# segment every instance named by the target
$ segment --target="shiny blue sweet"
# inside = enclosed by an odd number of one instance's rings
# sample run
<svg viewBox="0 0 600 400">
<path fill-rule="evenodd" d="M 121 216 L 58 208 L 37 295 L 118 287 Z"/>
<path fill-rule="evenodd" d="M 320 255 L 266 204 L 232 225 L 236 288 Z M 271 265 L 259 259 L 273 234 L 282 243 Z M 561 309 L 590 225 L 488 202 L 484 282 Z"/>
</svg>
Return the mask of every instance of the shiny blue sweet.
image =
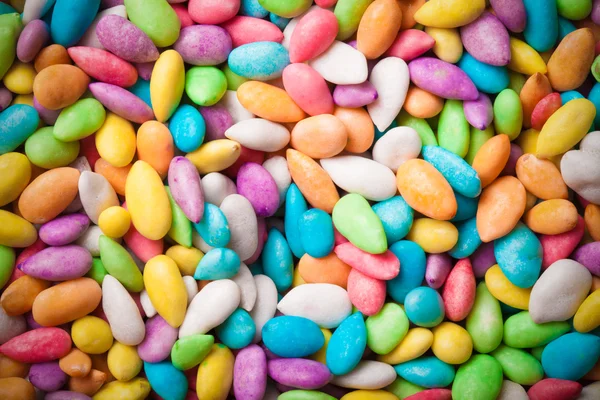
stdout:
<svg viewBox="0 0 600 400">
<path fill-rule="evenodd" d="M 306 318 L 294 316 L 280 316 L 271 319 L 262 327 L 262 339 L 265 346 L 273 353 L 281 357 L 292 358 L 305 357 L 314 353 L 320 349 L 324 344 L 325 340 L 322 332 L 317 324 Z"/>
<path fill-rule="evenodd" d="M 21 104 L 17 104 L 9 107 L 0 113 L 0 155 L 13 151 L 18 147 L 30 136 L 34 133 L 38 126 L 39 122 L 39 116 L 36 110 L 32 106 Z"/>
<path fill-rule="evenodd" d="M 230 231 L 227 219 L 219 207 L 205 202 L 204 207 L 204 213 L 200 222 L 193 224 L 195 229 L 207 244 L 213 247 L 224 247 L 230 242 Z"/>
<path fill-rule="evenodd" d="M 169 121 L 169 129 L 173 137 L 176 147 L 183 152 L 191 152 L 199 148 L 205 139 L 206 125 L 204 119 L 200 113 L 195 107 L 186 104 L 178 107 L 172 116 Z"/>
<path fill-rule="evenodd" d="M 600 337 L 590 334 L 586 334 L 574 332 L 564 335 L 552 341 L 543 349 L 541 361 L 544 371 L 549 378 L 554 378 L 577 381 L 593 368 L 600 357 Z"/>
<path fill-rule="evenodd" d="M 231 70 L 236 74 L 249 79 L 258 80 L 268 80 L 280 77 L 284 68 L 290 64 L 288 51 L 280 43 L 272 42 L 256 42 L 243 45 L 234 49 L 229 55 L 228 60 L 228 64 Z"/>
<path fill-rule="evenodd" d="M 386 282 L 387 290 L 387 294 L 394 300 L 400 303 L 404 303 L 407 295 L 410 291 L 420 286 L 425 276 L 426 266 L 426 255 L 423 249 L 417 243 L 406 240 L 402 240 L 393 244 L 389 249 L 400 261 L 401 268 L 399 274 L 394 278 Z"/>
<path fill-rule="evenodd" d="M 215 248 L 206 253 L 199 263 L 194 274 L 194 278 L 197 280 L 214 280 L 231 278 L 239 272 L 241 260 L 235 251 L 227 248 Z"/>
<path fill-rule="evenodd" d="M 270 13 L 265 8 L 260 5 L 259 0 L 241 0 L 239 14 L 256 18 L 265 18 Z"/>
<path fill-rule="evenodd" d="M 264 272 L 260 258 L 259 260 L 252 264 L 248 266 L 252 275 L 258 275 L 263 274 L 264 276 Z"/>
<path fill-rule="evenodd" d="M 461 69 L 469 76 L 479 91 L 494 94 L 499 92 L 508 87 L 510 81 L 507 68 L 503 66 L 495 66 L 484 63 L 476 59 L 469 54 L 465 52 L 459 61 L 457 65 Z"/>
<path fill-rule="evenodd" d="M 144 362 L 144 371 L 149 382 L 153 390 L 162 398 L 166 400 L 184 400 L 187 394 L 188 386 L 188 382 L 184 373 L 173 366 L 171 362 L 167 361 L 163 361 L 158 363 L 154 363 Z"/>
<path fill-rule="evenodd" d="M 428 328 L 434 327 L 441 323 L 445 316 L 444 303 L 439 293 L 432 288 L 421 286 L 412 290 L 407 294 L 404 303 L 406 315 L 412 323 L 416 325 Z"/>
<path fill-rule="evenodd" d="M 295 257 L 300 258 L 306 253 L 302 245 L 298 223 L 300 218 L 308 209 L 306 201 L 296 184 L 292 183 L 287 190 L 285 202 L 284 228 L 286 237 L 290 248 Z"/>
<path fill-rule="evenodd" d="M 448 253 L 451 257 L 458 259 L 469 257 L 475 252 L 482 242 L 478 233 L 476 225 L 476 219 L 475 217 L 456 225 L 458 232 L 458 240 L 456 244 Z"/>
<path fill-rule="evenodd" d="M 54 7 L 50 28 L 51 37 L 54 43 L 67 47 L 75 45 L 82 37 L 95 18 L 99 8 L 101 0 L 57 0 Z"/>
<path fill-rule="evenodd" d="M 360 312 L 356 312 L 348 317 L 335 329 L 328 343 L 326 351 L 326 364 L 330 371 L 335 375 L 343 375 L 349 373 L 357 366 L 361 359 L 366 348 L 367 336 L 367 331 L 363 316 Z"/>
<path fill-rule="evenodd" d="M 279 16 L 273 13 L 269 13 L 269 20 L 274 24 L 281 30 L 283 31 L 290 21 L 292 19 Z"/>
<path fill-rule="evenodd" d="M 572 22 L 567 19 L 560 16 L 558 16 L 558 37 L 557 44 L 566 36 L 577 29 Z"/>
<path fill-rule="evenodd" d="M 372 208 L 375 213 L 381 220 L 388 243 L 394 243 L 402 239 L 408 234 L 413 222 L 414 213 L 412 209 L 401 196 L 396 196 L 373 205 Z"/>
<path fill-rule="evenodd" d="M 544 52 L 551 49 L 556 43 L 558 36 L 558 13 L 556 0 L 523 0 L 527 17 L 525 30 L 523 32 L 525 40 L 529 45 L 539 52 Z"/>
<path fill-rule="evenodd" d="M 423 158 L 437 169 L 444 177 L 455 191 L 467 197 L 475 198 L 481 193 L 481 183 L 476 171 L 463 159 L 450 151 L 438 146 L 424 146 L 422 151 Z"/>
<path fill-rule="evenodd" d="M 267 240 L 263 247 L 262 256 L 262 261 L 264 273 L 273 280 L 278 291 L 285 291 L 291 287 L 293 279 L 293 256 L 286 239 L 281 232 L 274 228 L 269 231 Z"/>
<path fill-rule="evenodd" d="M 14 8 L 9 5 L 5 3 L 0 2 L 0 15 L 7 14 L 15 13 L 17 12 Z"/>
<path fill-rule="evenodd" d="M 471 218 L 475 217 L 477 212 L 478 205 L 479 199 L 467 197 L 460 194 L 455 191 L 454 194 L 456 199 L 457 205 L 457 212 L 454 218 L 451 219 L 452 222 L 464 221 Z"/>
<path fill-rule="evenodd" d="M 562 105 L 564 105 L 570 101 L 576 99 L 580 99 L 585 97 L 582 94 L 575 90 L 570 90 L 572 91 L 568 91 L 560 93 L 561 101 Z"/>
<path fill-rule="evenodd" d="M 298 222 L 298 226 L 300 234 L 300 240 L 305 251 L 311 256 L 317 258 L 321 258 L 330 254 L 333 249 L 335 242 L 333 223 L 331 216 L 327 213 L 317 208 L 313 208 L 303 213 Z"/>
<path fill-rule="evenodd" d="M 425 356 L 393 366 L 398 375 L 409 382 L 427 388 L 441 388 L 450 385 L 454 379 L 455 371 L 453 367 L 433 356 Z"/>
<path fill-rule="evenodd" d="M 596 115 L 594 121 L 594 125 L 599 126 L 600 126 L 600 83 L 595 83 L 590 92 L 588 95 L 588 100 L 589 100 L 593 103 L 596 108 Z"/>
<path fill-rule="evenodd" d="M 508 234 L 494 241 L 494 253 L 496 260 L 502 271 L 509 281 L 515 285 L 522 288 L 527 288 L 532 287 L 537 280 L 540 273 L 543 253 L 541 244 L 537 237 L 527 226 L 522 223 L 518 223 L 516 227 Z"/>
<path fill-rule="evenodd" d="M 221 342 L 231 349 L 240 349 L 249 345 L 252 341 L 254 337 L 256 329 L 255 323 L 249 313 L 245 310 L 241 308 L 238 308 L 220 325 L 216 329 L 216 333 Z"/>
<path fill-rule="evenodd" d="M 150 94 L 150 83 L 140 77 L 133 86 L 129 87 L 128 90 L 144 101 L 148 106 L 152 107 L 151 99 Z"/>
</svg>

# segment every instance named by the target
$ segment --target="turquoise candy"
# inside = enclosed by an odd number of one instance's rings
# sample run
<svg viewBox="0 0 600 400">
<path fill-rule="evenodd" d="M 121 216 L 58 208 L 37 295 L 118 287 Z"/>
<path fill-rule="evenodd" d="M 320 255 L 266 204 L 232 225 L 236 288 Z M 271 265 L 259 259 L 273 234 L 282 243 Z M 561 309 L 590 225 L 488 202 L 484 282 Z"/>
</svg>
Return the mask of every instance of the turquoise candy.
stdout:
<svg viewBox="0 0 600 400">
<path fill-rule="evenodd" d="M 386 282 L 388 295 L 394 300 L 400 303 L 404 303 L 407 294 L 412 290 L 420 286 L 425 276 L 426 266 L 426 255 L 423 249 L 417 243 L 407 240 L 403 240 L 393 244 L 389 249 L 400 261 L 401 268 L 399 274 L 394 278 Z"/>
<path fill-rule="evenodd" d="M 0 15 L 7 14 L 15 13 L 17 12 L 14 8 L 9 5 L 5 3 L 0 2 Z"/>
<path fill-rule="evenodd" d="M 17 104 L 9 107 L 0 113 L 0 155 L 13 151 L 35 132 L 39 123 L 39 117 L 37 112 L 32 106 L 21 104 Z"/>
<path fill-rule="evenodd" d="M 558 27 L 558 13 L 556 0 L 523 0 L 527 17 L 526 26 L 523 34 L 526 42 L 532 47 L 539 52 L 544 52 L 551 49 L 557 42 L 559 28 Z"/>
<path fill-rule="evenodd" d="M 572 22 L 567 19 L 560 16 L 558 18 L 558 37 L 557 44 L 566 36 L 577 29 L 573 24 Z"/>
<path fill-rule="evenodd" d="M 231 278 L 236 275 L 239 271 L 241 260 L 235 251 L 227 248 L 215 248 L 206 253 L 199 262 L 193 277 L 197 280 L 214 280 Z"/>
<path fill-rule="evenodd" d="M 300 218 L 308 209 L 306 201 L 296 184 L 292 183 L 289 187 L 286 193 L 284 223 L 285 234 L 290 248 L 292 252 L 297 258 L 301 258 L 305 253 L 300 237 L 299 225 L 298 224 Z"/>
<path fill-rule="evenodd" d="M 452 222 L 456 222 L 463 221 L 470 219 L 476 216 L 478 205 L 479 198 L 472 198 L 464 196 L 460 194 L 455 191 L 454 193 L 457 203 L 457 212 L 454 218 L 451 219 Z"/>
<path fill-rule="evenodd" d="M 242 0 L 241 3 L 239 13 L 242 15 L 248 16 L 256 18 L 264 18 L 269 15 L 269 11 L 268 11 L 261 6 L 258 0 Z"/>
<path fill-rule="evenodd" d="M 438 292 L 431 288 L 422 286 L 411 290 L 406 296 L 404 303 L 406 313 L 410 321 L 416 325 L 429 328 L 436 326 L 441 323 L 445 315 L 444 304 L 442 299 Z"/>
<path fill-rule="evenodd" d="M 93 21 L 100 6 L 100 0 L 57 0 L 54 7 L 50 28 L 52 40 L 57 44 L 67 47 L 75 45 L 83 36 L 86 31 Z"/>
<path fill-rule="evenodd" d="M 434 356 L 425 356 L 393 366 L 399 376 L 409 382 L 427 388 L 441 388 L 450 385 L 454 379 L 455 371 L 453 367 L 440 360 Z"/>
<path fill-rule="evenodd" d="M 173 366 L 171 362 L 167 361 L 163 361 L 158 363 L 154 363 L 144 362 L 144 371 L 149 382 L 153 390 L 161 397 L 166 400 L 184 400 L 187 394 L 188 386 L 188 382 L 184 373 Z"/>
<path fill-rule="evenodd" d="M 306 318 L 294 316 L 280 316 L 271 319 L 262 327 L 262 338 L 263 342 L 268 349 L 275 354 L 281 357 L 292 358 L 305 357 L 318 351 L 324 345 L 325 341 L 324 336 L 317 324 Z M 365 343 L 366 341 L 366 330 L 365 332 Z"/>
<path fill-rule="evenodd" d="M 588 100 L 589 100 L 593 103 L 596 108 L 596 115 L 594 121 L 595 126 L 600 126 L 600 83 L 595 83 L 590 92 L 588 95 Z"/>
<path fill-rule="evenodd" d="M 290 64 L 288 51 L 280 43 L 272 42 L 252 42 L 236 48 L 231 51 L 228 58 L 228 64 L 231 70 L 236 74 L 249 79 L 260 80 L 269 80 L 280 77 L 284 68 Z"/>
<path fill-rule="evenodd" d="M 144 80 L 140 77 L 133 86 L 129 87 L 128 90 L 144 101 L 148 106 L 152 107 L 151 99 L 150 94 L 150 85 L 149 81 Z"/>
<path fill-rule="evenodd" d="M 438 146 L 424 146 L 422 150 L 423 158 L 437 169 L 444 177 L 455 191 L 467 197 L 473 198 L 478 196 L 481 192 L 481 183 L 476 171 L 463 159 L 450 151 Z"/>
<path fill-rule="evenodd" d="M 381 221 L 388 243 L 394 243 L 405 237 L 409 232 L 413 222 L 414 213 L 413 210 L 401 196 L 396 196 L 373 205 L 372 208 Z"/>
<path fill-rule="evenodd" d="M 173 137 L 176 147 L 183 152 L 191 152 L 199 148 L 205 139 L 206 125 L 204 119 L 200 113 L 195 107 L 186 104 L 178 107 L 175 112 L 169 120 L 169 129 Z"/>
<path fill-rule="evenodd" d="M 257 275 L 264 275 L 264 271 L 262 265 L 262 264 L 259 259 L 259 261 L 256 262 L 248 266 L 252 275 L 254 276 Z"/>
<path fill-rule="evenodd" d="M 541 362 L 544 371 L 548 377 L 575 381 L 580 379 L 593 368 L 600 356 L 600 338 L 594 335 L 575 332 L 563 335 L 551 342 L 543 349 Z"/>
<path fill-rule="evenodd" d="M 230 231 L 227 219 L 219 207 L 205 202 L 204 207 L 204 213 L 200 222 L 193 224 L 195 229 L 207 244 L 213 247 L 224 247 L 230 242 Z"/>
<path fill-rule="evenodd" d="M 394 119 L 390 125 L 390 126 L 383 131 L 380 131 L 375 125 L 375 135 L 374 140 L 376 141 L 380 139 L 382 137 L 390 130 L 396 127 L 398 127 L 398 122 L 395 120 Z"/>
<path fill-rule="evenodd" d="M 456 225 L 458 232 L 458 241 L 454 247 L 448 252 L 451 257 L 458 259 L 465 258 L 470 256 L 478 249 L 482 242 L 478 233 L 476 223 L 476 217 L 475 217 Z"/>
<path fill-rule="evenodd" d="M 302 246 L 309 255 L 316 258 L 321 258 L 327 256 L 333 249 L 335 242 L 333 224 L 331 216 L 327 213 L 319 209 L 314 208 L 303 213 L 298 222 Z"/>
<path fill-rule="evenodd" d="M 532 287 L 539 277 L 542 263 L 542 246 L 536 235 L 523 223 L 518 223 L 516 227 L 508 234 L 494 241 L 494 254 L 497 262 L 504 274 L 510 282 L 519 287 L 524 288 Z"/>
<path fill-rule="evenodd" d="M 290 21 L 291 19 L 279 16 L 273 13 L 269 13 L 269 20 L 274 24 L 281 30 L 283 31 Z"/>
<path fill-rule="evenodd" d="M 222 343 L 231 349 L 240 349 L 249 345 L 252 341 L 255 334 L 256 328 L 254 321 L 248 312 L 242 308 L 238 308 L 220 325 L 216 329 L 216 333 Z"/>
<path fill-rule="evenodd" d="M 367 342 L 367 331 L 363 316 L 360 312 L 357 312 L 347 317 L 336 329 L 329 340 L 326 352 L 326 364 L 330 371 L 335 375 L 343 375 L 349 373 L 357 366 L 361 359 L 365 350 Z"/>
<path fill-rule="evenodd" d="M 262 261 L 264 273 L 273 280 L 278 291 L 283 292 L 291 287 L 293 279 L 293 256 L 289 246 L 285 238 L 279 230 L 272 228 L 269 232 L 268 237 L 262 252 Z"/>
<path fill-rule="evenodd" d="M 574 90 L 563 92 L 560 94 L 562 106 L 563 105 L 564 105 L 570 101 L 572 100 L 584 98 L 582 94 L 575 90 Z"/>
<path fill-rule="evenodd" d="M 465 52 L 459 61 L 457 65 L 460 68 L 469 76 L 479 91 L 492 94 L 495 94 L 507 88 L 510 82 L 509 75 L 507 68 L 503 66 L 495 66 L 484 63 L 476 59 L 472 56 Z"/>
</svg>

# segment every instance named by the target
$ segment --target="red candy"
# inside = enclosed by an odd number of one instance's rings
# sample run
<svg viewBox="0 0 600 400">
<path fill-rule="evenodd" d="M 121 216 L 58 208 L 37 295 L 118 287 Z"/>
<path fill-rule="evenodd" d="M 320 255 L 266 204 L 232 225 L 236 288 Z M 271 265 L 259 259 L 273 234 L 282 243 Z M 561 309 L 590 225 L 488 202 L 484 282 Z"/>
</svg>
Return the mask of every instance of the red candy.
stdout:
<svg viewBox="0 0 600 400">
<path fill-rule="evenodd" d="M 69 334 L 62 329 L 53 327 L 45 327 L 26 332 L 13 338 L 7 342 L 0 346 L 0 352 L 10 358 L 17 361 L 27 363 L 38 363 L 52 361 L 63 357 L 69 353 L 71 349 L 71 339 Z"/>
<path fill-rule="evenodd" d="M 456 322 L 465 319 L 469 313 L 474 303 L 476 290 L 476 282 L 470 260 L 466 258 L 458 261 L 446 279 L 442 294 L 445 307 L 445 312 L 448 319 Z"/>
<path fill-rule="evenodd" d="M 562 106 L 562 101 L 559 93 L 555 92 L 547 95 L 539 101 L 532 111 L 531 120 L 532 129 L 541 130 L 543 126 L 550 116 Z"/>
<path fill-rule="evenodd" d="M 421 392 L 412 395 L 405 398 L 405 400 L 452 400 L 452 394 L 451 390 L 447 389 L 431 389 L 429 390 L 425 390 Z"/>
<path fill-rule="evenodd" d="M 138 78 L 138 73 L 135 67 L 128 62 L 107 51 L 89 47 L 79 46 L 69 48 L 68 53 L 78 67 L 82 69 L 85 73 L 99 81 L 123 87 L 129 87 L 135 84 Z"/>
<path fill-rule="evenodd" d="M 384 306 L 386 295 L 386 286 L 385 281 L 372 278 L 355 269 L 352 269 L 348 277 L 347 289 L 349 297 L 352 303 L 359 311 L 368 316 L 376 314 Z"/>
<path fill-rule="evenodd" d="M 385 54 L 385 56 L 393 56 L 401 58 L 407 62 L 412 60 L 432 49 L 435 44 L 435 40 L 429 35 L 423 31 L 415 29 L 408 29 L 410 30 L 401 31 Z"/>
<path fill-rule="evenodd" d="M 584 219 L 579 215 L 576 227 L 572 230 L 561 234 L 553 235 L 541 235 L 539 238 L 543 251 L 542 269 L 546 269 L 547 268 L 556 261 L 567 258 L 575 249 L 583 237 L 585 230 L 585 224 Z"/>
<path fill-rule="evenodd" d="M 577 399 L 582 390 L 582 385 L 577 382 L 567 380 L 548 378 L 549 379 L 544 379 L 538 382 L 529 389 L 527 393 L 530 399 L 531 400 L 573 400 Z"/>
</svg>

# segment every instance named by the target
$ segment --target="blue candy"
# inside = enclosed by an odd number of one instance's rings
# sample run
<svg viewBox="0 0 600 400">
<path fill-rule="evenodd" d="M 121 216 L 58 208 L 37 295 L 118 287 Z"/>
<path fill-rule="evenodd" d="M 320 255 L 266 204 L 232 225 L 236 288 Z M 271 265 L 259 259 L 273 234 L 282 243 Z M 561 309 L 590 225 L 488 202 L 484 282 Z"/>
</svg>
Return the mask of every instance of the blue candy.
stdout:
<svg viewBox="0 0 600 400">
<path fill-rule="evenodd" d="M 232 349 L 240 349 L 249 345 L 252 341 L 255 334 L 256 328 L 254 321 L 248 312 L 242 308 L 238 308 L 220 325 L 216 329 L 216 333 L 222 343 Z"/>
<path fill-rule="evenodd" d="M 482 92 L 494 94 L 499 92 L 508 87 L 510 80 L 507 68 L 505 67 L 486 64 L 476 59 L 467 53 L 464 53 L 457 65 L 460 68 L 469 76 L 477 88 Z"/>
<path fill-rule="evenodd" d="M 240 11 L 238 12 L 242 15 L 258 18 L 265 18 L 270 13 L 265 8 L 260 5 L 259 0 L 241 0 Z"/>
<path fill-rule="evenodd" d="M 261 80 L 268 80 L 280 77 L 284 68 L 290 64 L 288 51 L 280 43 L 272 42 L 254 42 L 237 47 L 229 54 L 228 61 L 228 65 L 233 72 L 248 79 Z"/>
<path fill-rule="evenodd" d="M 457 212 L 454 218 L 451 219 L 452 222 L 464 221 L 471 218 L 475 217 L 477 212 L 479 198 L 472 198 L 461 195 L 460 193 L 454 192 L 457 204 Z"/>
<path fill-rule="evenodd" d="M 269 13 L 269 20 L 274 24 L 281 30 L 283 31 L 290 21 L 291 19 L 279 16 L 273 13 Z"/>
<path fill-rule="evenodd" d="M 373 205 L 372 208 L 375 213 L 381 220 L 388 243 L 394 243 L 405 237 L 408 233 L 412 225 L 414 214 L 413 210 L 401 196 L 396 196 Z"/>
<path fill-rule="evenodd" d="M 144 362 L 144 371 L 149 382 L 153 390 L 161 397 L 165 400 L 182 400 L 186 398 L 188 387 L 188 382 L 184 373 L 173 366 L 171 362 L 167 361 L 163 361 L 158 363 L 154 363 Z"/>
<path fill-rule="evenodd" d="M 422 286 L 411 290 L 406 296 L 404 303 L 406 314 L 410 321 L 416 325 L 429 328 L 436 326 L 441 323 L 445 315 L 444 304 L 442 299 L 438 292 L 431 288 Z"/>
<path fill-rule="evenodd" d="M 571 90 L 571 91 L 562 92 L 560 95 L 562 105 L 564 105 L 570 101 L 576 99 L 580 99 L 585 97 L 582 94 L 575 90 Z"/>
<path fill-rule="evenodd" d="M 420 286 L 425 276 L 426 266 L 426 256 L 424 250 L 417 244 L 411 241 L 403 240 L 393 244 L 389 249 L 400 261 L 401 268 L 399 274 L 394 278 L 386 282 L 388 295 L 394 300 L 400 303 L 404 303 L 407 295 L 411 290 Z"/>
<path fill-rule="evenodd" d="M 148 106 L 152 107 L 151 99 L 150 94 L 150 85 L 149 81 L 144 80 L 141 78 L 139 78 L 134 85 L 128 88 L 128 90 L 137 96 L 145 102 Z"/>
<path fill-rule="evenodd" d="M 173 137 L 176 147 L 183 152 L 191 152 L 199 148 L 205 139 L 206 125 L 204 119 L 200 113 L 196 108 L 189 105 L 180 105 L 169 120 L 169 129 Z"/>
<path fill-rule="evenodd" d="M 194 274 L 194 278 L 198 280 L 214 280 L 231 278 L 239 272 L 241 260 L 235 251 L 227 248 L 215 248 L 206 253 L 199 263 Z"/>
<path fill-rule="evenodd" d="M 298 225 L 299 219 L 308 208 L 305 200 L 302 194 L 296 184 L 292 183 L 289 187 L 286 194 L 285 205 L 284 225 L 285 233 L 289 246 L 294 255 L 298 258 L 301 258 L 305 253 L 300 237 L 300 233 Z"/>
<path fill-rule="evenodd" d="M 482 242 L 478 233 L 476 225 L 476 219 L 475 217 L 456 225 L 459 234 L 458 241 L 454 247 L 448 252 L 451 257 L 458 259 L 465 258 L 471 256 L 479 247 Z"/>
<path fill-rule="evenodd" d="M 596 335 L 573 332 L 562 336 L 549 343 L 543 350 L 541 361 L 544 371 L 548 377 L 576 381 L 582 378 L 588 372 L 592 369 L 600 357 L 600 338 Z"/>
<path fill-rule="evenodd" d="M 75 45 L 83 36 L 95 18 L 99 8 L 101 0 L 57 0 L 54 7 L 50 28 L 51 35 L 53 42 L 68 47 Z"/>
<path fill-rule="evenodd" d="M 588 95 L 588 99 L 593 103 L 596 108 L 596 115 L 594 121 L 594 125 L 600 126 L 600 83 L 595 83 L 590 92 Z"/>
<path fill-rule="evenodd" d="M 347 317 L 339 326 L 338 326 L 329 340 L 326 352 L 326 364 L 330 371 L 335 375 L 343 375 L 349 373 L 357 366 L 361 359 L 366 348 L 367 336 L 367 331 L 363 316 L 359 311 Z"/>
<path fill-rule="evenodd" d="M 259 275 L 264 274 L 263 268 L 261 263 L 260 260 L 259 260 L 254 263 L 248 266 L 253 276 L 255 275 Z"/>
<path fill-rule="evenodd" d="M 17 12 L 14 8 L 9 5 L 5 3 L 0 2 L 0 15 L 7 14 L 15 13 Z"/>
<path fill-rule="evenodd" d="M 541 269 L 542 259 L 543 254 L 541 244 L 537 237 L 528 227 L 519 222 L 516 227 L 509 233 L 503 237 L 494 241 L 494 253 L 496 260 L 502 271 L 509 281 L 515 285 L 522 288 L 527 288 L 532 287 L 537 280 Z"/>
<path fill-rule="evenodd" d="M 230 242 L 230 231 L 227 219 L 219 207 L 209 203 L 204 203 L 204 213 L 200 222 L 194 224 L 195 229 L 207 244 L 213 247 L 224 247 Z"/>
<path fill-rule="evenodd" d="M 573 24 L 572 22 L 567 19 L 560 16 L 558 16 L 558 37 L 557 44 L 566 36 L 577 29 Z"/>
<path fill-rule="evenodd" d="M 13 151 L 35 132 L 39 123 L 39 116 L 36 110 L 32 106 L 21 104 L 17 104 L 9 107 L 0 113 L 0 155 Z"/>
<path fill-rule="evenodd" d="M 423 146 L 422 153 L 424 159 L 435 167 L 444 177 L 455 191 L 467 197 L 475 198 L 481 193 L 481 183 L 476 171 L 463 159 L 450 151 L 438 146 Z"/>
<path fill-rule="evenodd" d="M 527 18 L 525 30 L 523 32 L 525 40 L 529 45 L 539 52 L 544 52 L 551 49 L 556 43 L 558 36 L 558 13 L 556 0 L 523 0 Z"/>
<path fill-rule="evenodd" d="M 278 291 L 285 291 L 291 287 L 293 279 L 293 257 L 289 246 L 284 236 L 277 229 L 273 228 L 269 231 L 268 237 L 262 252 L 262 262 L 265 275 L 272 279 Z"/>
<path fill-rule="evenodd" d="M 441 388 L 450 385 L 454 379 L 455 371 L 451 365 L 447 364 L 433 356 L 425 356 L 393 366 L 399 376 L 411 383 L 428 388 Z"/>
<path fill-rule="evenodd" d="M 263 342 L 268 349 L 275 354 L 281 357 L 292 358 L 305 357 L 314 353 L 320 349 L 324 344 L 325 340 L 322 332 L 317 324 L 306 318 L 294 316 L 280 316 L 271 319 L 262 327 L 262 336 Z"/>
<path fill-rule="evenodd" d="M 311 256 L 317 258 L 321 258 L 327 256 L 333 249 L 335 243 L 333 223 L 330 215 L 322 210 L 314 208 L 303 213 L 298 222 L 301 243 L 306 252 Z"/>
</svg>

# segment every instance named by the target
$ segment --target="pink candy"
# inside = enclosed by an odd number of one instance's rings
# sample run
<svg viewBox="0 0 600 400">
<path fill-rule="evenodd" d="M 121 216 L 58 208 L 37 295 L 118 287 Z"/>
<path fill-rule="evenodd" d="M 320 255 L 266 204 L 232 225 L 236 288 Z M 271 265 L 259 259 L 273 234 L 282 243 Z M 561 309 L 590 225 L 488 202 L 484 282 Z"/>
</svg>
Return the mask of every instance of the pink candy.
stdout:
<svg viewBox="0 0 600 400">
<path fill-rule="evenodd" d="M 445 313 L 448 319 L 456 322 L 465 319 L 469 313 L 474 303 L 476 288 L 476 283 L 470 260 L 466 258 L 458 261 L 448 276 L 445 283 L 442 294 L 442 298 L 445 306 Z"/>
<path fill-rule="evenodd" d="M 308 114 L 312 116 L 322 114 L 332 114 L 334 107 L 333 100 L 327 84 L 320 74 L 307 64 L 298 63 L 288 65 L 283 71 L 283 84 L 285 89 L 295 102 Z"/>
<path fill-rule="evenodd" d="M 231 36 L 233 47 L 238 47 L 249 43 L 265 41 L 281 43 L 283 39 L 283 34 L 279 28 L 271 22 L 255 18 L 244 16 L 237 16 L 222 24 L 222 26 L 229 34 Z"/>
<path fill-rule="evenodd" d="M 362 273 L 356 269 L 352 269 L 348 277 L 347 292 L 352 303 L 359 311 L 368 316 L 376 314 L 384 306 L 386 295 L 386 286 L 385 281 L 372 278 Z"/>
<path fill-rule="evenodd" d="M 316 9 L 306 14 L 298 23 L 291 37 L 289 51 L 291 63 L 303 62 L 316 57 L 328 49 L 335 39 L 338 32 L 338 23 L 334 14 L 329 10 Z"/>
<path fill-rule="evenodd" d="M 396 256 L 389 250 L 381 254 L 370 254 L 359 249 L 349 242 L 335 246 L 334 251 L 339 259 L 364 274 L 374 279 L 385 280 L 389 280 L 394 278 L 399 274 L 400 268 L 400 262 Z"/>
</svg>

